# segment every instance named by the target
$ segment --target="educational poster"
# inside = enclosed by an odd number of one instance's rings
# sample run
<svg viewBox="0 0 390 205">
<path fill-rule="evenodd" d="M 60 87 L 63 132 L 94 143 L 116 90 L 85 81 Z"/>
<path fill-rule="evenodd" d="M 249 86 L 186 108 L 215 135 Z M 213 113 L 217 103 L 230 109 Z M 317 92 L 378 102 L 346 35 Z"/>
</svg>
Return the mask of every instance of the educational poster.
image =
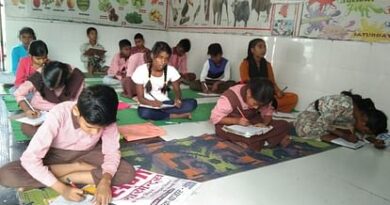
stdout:
<svg viewBox="0 0 390 205">
<path fill-rule="evenodd" d="M 275 9 L 275 15 L 271 34 L 274 36 L 294 36 L 298 23 L 298 22 L 300 15 L 300 6 L 303 4 L 289 4 L 285 3 L 283 4 L 274 4 Z"/>
<path fill-rule="evenodd" d="M 299 36 L 304 37 L 342 40 L 351 40 L 373 42 L 390 42 L 390 0 L 309 0 L 304 3 Z"/>
<path fill-rule="evenodd" d="M 193 0 L 169 0 L 168 7 L 168 29 L 190 29 L 198 31 L 217 32 L 238 32 L 245 33 L 249 31 L 255 31 L 258 35 L 258 31 L 262 31 L 266 34 L 270 35 L 273 18 L 274 8 L 269 0 Z"/>
<path fill-rule="evenodd" d="M 129 27 L 134 27 L 156 29 L 164 30 L 166 26 L 166 9 L 167 7 L 166 0 L 29 0 L 5 0 L 6 16 L 33 18 L 51 20 L 82 22 L 106 25 Z"/>
</svg>

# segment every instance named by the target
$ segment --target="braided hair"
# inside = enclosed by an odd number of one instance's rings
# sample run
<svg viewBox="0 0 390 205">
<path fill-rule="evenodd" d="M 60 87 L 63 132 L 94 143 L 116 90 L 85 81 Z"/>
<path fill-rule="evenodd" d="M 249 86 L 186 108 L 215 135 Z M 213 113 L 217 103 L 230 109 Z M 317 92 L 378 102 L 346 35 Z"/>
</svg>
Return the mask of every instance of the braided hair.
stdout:
<svg viewBox="0 0 390 205">
<path fill-rule="evenodd" d="M 159 41 L 154 44 L 154 45 L 151 52 L 154 58 L 160 54 L 162 52 L 166 52 L 169 56 L 170 57 L 172 53 L 172 51 L 170 47 L 167 43 L 162 41 Z M 149 79 L 145 86 L 146 92 L 149 93 L 151 92 L 152 88 L 151 80 L 152 68 L 153 61 L 151 60 L 148 64 L 148 77 Z M 162 89 L 161 88 L 161 92 L 165 94 L 166 93 L 168 89 L 167 74 L 168 65 L 165 65 L 163 69 L 164 83 L 164 85 Z M 149 59 L 152 59 L 151 56 Z"/>
<path fill-rule="evenodd" d="M 258 67 L 256 63 L 251 50 L 260 42 L 263 42 L 265 45 L 265 41 L 263 39 L 257 38 L 250 41 L 248 47 L 246 60 L 248 61 L 249 67 L 249 77 L 250 79 L 254 78 L 259 77 L 267 78 L 268 76 L 267 62 L 265 58 L 261 58 L 260 62 L 260 66 Z"/>
</svg>

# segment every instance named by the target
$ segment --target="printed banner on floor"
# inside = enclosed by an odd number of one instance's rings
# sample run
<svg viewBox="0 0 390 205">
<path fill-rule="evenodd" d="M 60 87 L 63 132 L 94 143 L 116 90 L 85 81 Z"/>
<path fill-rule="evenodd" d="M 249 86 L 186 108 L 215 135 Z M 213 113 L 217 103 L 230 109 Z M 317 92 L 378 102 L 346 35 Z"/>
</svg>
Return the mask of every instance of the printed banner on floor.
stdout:
<svg viewBox="0 0 390 205">
<path fill-rule="evenodd" d="M 134 180 L 128 184 L 124 184 L 120 186 L 113 186 L 112 189 L 113 201 L 116 205 L 139 204 L 165 205 L 172 204 L 180 204 L 186 199 L 200 186 L 200 182 L 190 181 L 192 180 L 181 179 L 165 175 L 159 174 L 142 169 L 137 169 Z"/>
</svg>

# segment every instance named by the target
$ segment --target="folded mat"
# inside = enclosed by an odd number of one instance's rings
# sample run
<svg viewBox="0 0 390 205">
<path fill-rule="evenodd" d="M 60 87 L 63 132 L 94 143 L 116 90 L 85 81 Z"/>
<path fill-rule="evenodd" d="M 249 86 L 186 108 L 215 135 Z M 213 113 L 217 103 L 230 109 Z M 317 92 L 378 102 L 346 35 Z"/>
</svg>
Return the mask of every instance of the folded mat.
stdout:
<svg viewBox="0 0 390 205">
<path fill-rule="evenodd" d="M 193 180 L 202 182 L 221 177 L 288 160 L 310 155 L 338 147 L 334 145 L 314 140 L 306 140 L 299 138 L 293 138 L 292 143 L 286 148 L 277 147 L 273 149 L 264 149 L 260 152 L 256 152 L 231 142 L 223 140 L 213 135 L 204 135 L 197 137 L 190 137 L 183 139 L 146 144 L 139 144 L 132 146 L 122 146 L 121 150 L 122 156 L 126 160 L 132 164 L 139 165 L 144 169 L 163 174 L 170 175 L 175 177 Z"/>
</svg>

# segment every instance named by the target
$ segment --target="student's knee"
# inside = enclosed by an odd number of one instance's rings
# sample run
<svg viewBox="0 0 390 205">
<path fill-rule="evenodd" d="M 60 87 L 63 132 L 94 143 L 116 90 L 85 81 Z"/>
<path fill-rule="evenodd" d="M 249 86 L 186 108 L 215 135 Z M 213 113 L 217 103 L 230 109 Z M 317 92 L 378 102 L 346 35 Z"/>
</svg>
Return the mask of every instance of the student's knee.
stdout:
<svg viewBox="0 0 390 205">
<path fill-rule="evenodd" d="M 189 108 L 187 109 L 191 111 L 197 108 L 197 101 L 194 99 L 186 99 L 186 107 Z"/>
<path fill-rule="evenodd" d="M 135 175 L 135 171 L 134 167 L 127 162 L 123 160 L 121 160 L 121 162 L 115 175 L 112 182 L 112 185 L 119 185 L 127 183 L 129 183 L 134 179 Z"/>
<path fill-rule="evenodd" d="M 0 168 L 0 185 L 6 187 L 16 187 L 12 184 L 14 184 L 15 179 L 18 179 L 18 177 L 15 173 L 14 171 L 10 170 L 8 165 L 6 165 Z"/>
</svg>

